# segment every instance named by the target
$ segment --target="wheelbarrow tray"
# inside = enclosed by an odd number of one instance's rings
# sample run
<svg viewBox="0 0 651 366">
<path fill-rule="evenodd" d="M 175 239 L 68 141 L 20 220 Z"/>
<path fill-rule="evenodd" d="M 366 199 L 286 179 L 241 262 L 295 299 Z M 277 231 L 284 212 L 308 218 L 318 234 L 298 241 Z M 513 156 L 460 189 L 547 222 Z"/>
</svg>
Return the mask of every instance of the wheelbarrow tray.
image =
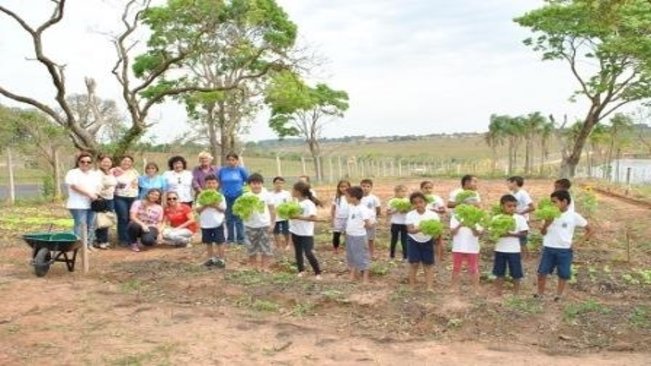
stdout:
<svg viewBox="0 0 651 366">
<path fill-rule="evenodd" d="M 23 239 L 33 249 L 32 262 L 36 275 L 40 277 L 44 276 L 48 271 L 51 264 L 55 262 L 64 262 L 70 272 L 73 272 L 75 264 L 77 253 L 82 244 L 77 235 L 72 232 L 37 232 L 33 233 L 28 233 L 23 235 Z M 72 256 L 67 255 L 72 251 Z"/>
</svg>

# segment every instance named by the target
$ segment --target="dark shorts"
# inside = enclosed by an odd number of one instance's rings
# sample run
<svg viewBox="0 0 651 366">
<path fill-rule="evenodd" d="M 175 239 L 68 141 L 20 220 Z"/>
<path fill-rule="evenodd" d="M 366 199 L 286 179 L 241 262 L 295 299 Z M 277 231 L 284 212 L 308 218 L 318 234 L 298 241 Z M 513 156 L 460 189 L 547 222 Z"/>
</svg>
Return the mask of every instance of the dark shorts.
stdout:
<svg viewBox="0 0 651 366">
<path fill-rule="evenodd" d="M 218 227 L 214 228 L 201 228 L 202 236 L 202 243 L 207 244 L 216 244 L 220 245 L 225 243 L 225 239 L 224 228 L 223 224 Z"/>
<path fill-rule="evenodd" d="M 546 275 L 552 274 L 555 268 L 557 273 L 558 277 L 565 280 L 569 280 L 571 277 L 571 266 L 573 258 L 573 253 L 572 249 L 565 249 L 544 247 L 538 271 L 539 274 Z"/>
<path fill-rule="evenodd" d="M 511 278 L 516 279 L 520 279 L 524 277 L 521 259 L 521 253 L 509 253 L 499 252 L 495 251 L 494 254 L 494 260 L 493 275 L 499 278 L 505 277 L 506 273 L 507 266 L 508 266 L 509 274 Z"/>
<path fill-rule="evenodd" d="M 285 221 L 280 221 L 276 222 L 274 228 L 273 233 L 276 235 L 282 234 L 285 235 L 289 235 L 289 224 L 288 220 L 283 220 Z"/>
<path fill-rule="evenodd" d="M 519 239 L 521 247 L 522 246 L 526 246 L 528 244 L 529 240 L 528 236 L 523 236 L 525 237 L 520 237 Z"/>
<path fill-rule="evenodd" d="M 407 249 L 409 263 L 422 263 L 426 265 L 432 265 L 435 263 L 434 256 L 434 241 L 432 240 L 424 243 L 418 242 L 409 236 L 408 239 L 408 251 Z"/>
</svg>

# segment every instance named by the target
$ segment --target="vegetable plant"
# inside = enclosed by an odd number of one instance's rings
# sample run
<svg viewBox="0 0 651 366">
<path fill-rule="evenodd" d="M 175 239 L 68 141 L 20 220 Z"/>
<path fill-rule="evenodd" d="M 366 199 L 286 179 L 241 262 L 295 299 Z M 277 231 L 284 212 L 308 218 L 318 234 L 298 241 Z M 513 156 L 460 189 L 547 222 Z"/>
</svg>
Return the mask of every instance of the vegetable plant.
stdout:
<svg viewBox="0 0 651 366">
<path fill-rule="evenodd" d="M 278 216 L 283 219 L 289 219 L 299 215 L 302 213 L 301 205 L 297 202 L 291 201 L 289 202 L 285 202 L 278 205 L 277 210 Z"/>
<path fill-rule="evenodd" d="M 389 207 L 393 210 L 400 213 L 404 213 L 409 212 L 412 208 L 412 206 L 408 198 L 394 198 L 389 201 Z"/>
<path fill-rule="evenodd" d="M 483 223 L 487 218 L 486 212 L 475 206 L 465 204 L 461 204 L 455 208 L 455 215 L 461 224 L 466 227 L 473 228 Z"/>
<path fill-rule="evenodd" d="M 500 214 L 492 217 L 488 222 L 487 229 L 491 240 L 496 241 L 500 238 L 514 231 L 516 228 L 515 218 L 513 216 L 504 214 Z"/>
<path fill-rule="evenodd" d="M 443 232 L 443 225 L 440 221 L 432 219 L 424 220 L 419 223 L 419 227 L 422 233 L 429 236 L 435 237 L 439 237 Z"/>
<path fill-rule="evenodd" d="M 441 198 L 439 196 L 431 194 L 426 194 L 428 195 L 425 195 L 426 200 L 428 204 L 431 204 L 437 201 L 437 200 L 441 200 Z"/>
<path fill-rule="evenodd" d="M 244 220 L 248 220 L 254 213 L 258 212 L 260 213 L 264 212 L 265 204 L 258 196 L 251 194 L 243 194 L 234 202 L 233 209 L 233 213 L 239 217 Z"/>
<path fill-rule="evenodd" d="M 535 217 L 540 220 L 553 220 L 561 216 L 561 212 L 559 208 L 554 204 L 550 198 L 545 198 L 539 202 L 538 207 L 535 212 Z"/>
<path fill-rule="evenodd" d="M 212 189 L 203 190 L 198 196 L 197 199 L 198 204 L 202 206 L 217 204 L 221 203 L 223 200 L 222 194 Z"/>
<path fill-rule="evenodd" d="M 478 198 L 477 192 L 470 190 L 464 190 L 457 194 L 457 195 L 455 199 L 456 203 L 459 204 L 469 202 L 476 202 Z"/>
</svg>

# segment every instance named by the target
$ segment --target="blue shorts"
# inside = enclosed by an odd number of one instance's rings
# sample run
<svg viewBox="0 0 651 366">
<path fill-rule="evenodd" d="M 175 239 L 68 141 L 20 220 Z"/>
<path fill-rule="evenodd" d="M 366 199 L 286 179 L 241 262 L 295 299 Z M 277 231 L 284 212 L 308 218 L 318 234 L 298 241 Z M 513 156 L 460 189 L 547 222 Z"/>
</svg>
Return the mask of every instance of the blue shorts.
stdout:
<svg viewBox="0 0 651 366">
<path fill-rule="evenodd" d="M 508 253 L 495 251 L 494 254 L 494 260 L 493 275 L 499 278 L 505 277 L 506 273 L 507 266 L 508 266 L 509 274 L 511 278 L 516 279 L 520 279 L 524 277 L 521 259 L 521 253 Z"/>
<path fill-rule="evenodd" d="M 544 247 L 538 270 L 538 273 L 542 275 L 547 275 L 552 274 L 555 267 L 557 272 L 558 277 L 565 280 L 569 280 L 571 277 L 571 266 L 573 258 L 573 253 L 572 249 L 567 249 Z"/>
<path fill-rule="evenodd" d="M 433 239 L 429 241 L 424 243 L 418 242 L 412 238 L 413 237 L 408 236 L 408 251 L 407 249 L 409 263 L 422 263 L 426 265 L 432 265 L 435 263 L 434 256 L 434 243 Z"/>
<path fill-rule="evenodd" d="M 282 221 L 280 221 L 276 222 L 274 227 L 273 232 L 276 235 L 282 234 L 285 235 L 289 235 L 289 222 L 286 220 Z"/>
<path fill-rule="evenodd" d="M 225 237 L 224 228 L 223 224 L 218 227 L 214 228 L 201 228 L 202 236 L 202 243 L 207 244 L 215 244 L 220 245 L 225 243 Z"/>
</svg>

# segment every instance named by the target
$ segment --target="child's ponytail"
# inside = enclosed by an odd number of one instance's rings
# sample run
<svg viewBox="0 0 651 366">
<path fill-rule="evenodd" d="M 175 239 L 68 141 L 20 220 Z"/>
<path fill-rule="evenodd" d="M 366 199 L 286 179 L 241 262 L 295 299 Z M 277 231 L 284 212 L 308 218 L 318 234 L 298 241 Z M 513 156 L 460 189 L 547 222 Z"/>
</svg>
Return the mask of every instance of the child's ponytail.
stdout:
<svg viewBox="0 0 651 366">
<path fill-rule="evenodd" d="M 294 184 L 293 189 L 297 191 L 304 197 L 308 199 L 313 202 L 316 206 L 322 206 L 322 205 L 321 201 L 316 198 L 312 193 L 310 186 L 310 185 L 304 182 L 298 182 Z"/>
</svg>

